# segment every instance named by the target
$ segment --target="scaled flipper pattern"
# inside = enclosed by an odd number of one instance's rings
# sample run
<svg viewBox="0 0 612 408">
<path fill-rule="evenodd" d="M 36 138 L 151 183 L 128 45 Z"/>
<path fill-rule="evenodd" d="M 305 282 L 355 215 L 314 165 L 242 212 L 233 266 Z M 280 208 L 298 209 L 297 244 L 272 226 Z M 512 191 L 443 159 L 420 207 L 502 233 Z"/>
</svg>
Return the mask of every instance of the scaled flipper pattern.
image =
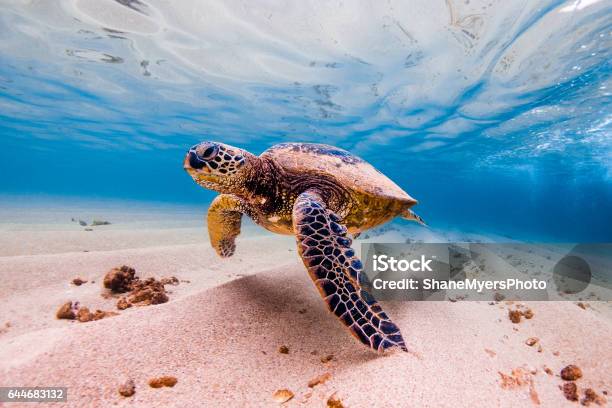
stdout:
<svg viewBox="0 0 612 408">
<path fill-rule="evenodd" d="M 346 235 L 347 230 L 340 222 L 339 217 L 327 209 L 320 195 L 314 191 L 308 191 L 301 194 L 295 202 L 293 210 L 293 222 L 299 253 L 310 275 L 329 308 L 349 329 L 354 336 L 370 348 L 380 351 L 394 347 L 398 347 L 404 351 L 408 351 L 399 329 L 389 318 L 374 298 L 360 286 L 368 279 L 362 271 L 362 264 L 350 246 L 352 241 Z"/>
</svg>

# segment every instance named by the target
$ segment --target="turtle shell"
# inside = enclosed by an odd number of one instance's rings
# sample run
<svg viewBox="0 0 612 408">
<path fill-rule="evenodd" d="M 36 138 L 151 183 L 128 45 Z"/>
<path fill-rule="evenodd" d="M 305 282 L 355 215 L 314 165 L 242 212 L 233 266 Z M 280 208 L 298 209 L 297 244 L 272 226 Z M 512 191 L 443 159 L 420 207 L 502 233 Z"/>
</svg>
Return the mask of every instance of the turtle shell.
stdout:
<svg viewBox="0 0 612 408">
<path fill-rule="evenodd" d="M 367 162 L 345 150 L 333 146 L 322 144 L 298 143 L 284 143 L 273 146 L 260 155 L 269 158 L 284 169 L 296 173 L 323 174 L 335 180 L 340 185 L 354 191 L 404 202 L 408 204 L 416 204 L 416 200 L 409 195 L 395 183 Z"/>
</svg>

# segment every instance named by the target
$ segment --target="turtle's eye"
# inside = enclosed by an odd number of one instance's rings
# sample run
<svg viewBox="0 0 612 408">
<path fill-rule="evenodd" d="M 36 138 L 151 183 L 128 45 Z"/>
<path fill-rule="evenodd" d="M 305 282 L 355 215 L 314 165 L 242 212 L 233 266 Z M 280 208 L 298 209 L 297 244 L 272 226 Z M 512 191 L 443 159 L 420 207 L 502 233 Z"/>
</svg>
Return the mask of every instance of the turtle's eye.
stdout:
<svg viewBox="0 0 612 408">
<path fill-rule="evenodd" d="M 199 159 L 207 161 L 213 159 L 217 154 L 219 149 L 217 145 L 213 144 L 209 145 L 200 147 L 197 151 L 199 158 Z"/>
</svg>

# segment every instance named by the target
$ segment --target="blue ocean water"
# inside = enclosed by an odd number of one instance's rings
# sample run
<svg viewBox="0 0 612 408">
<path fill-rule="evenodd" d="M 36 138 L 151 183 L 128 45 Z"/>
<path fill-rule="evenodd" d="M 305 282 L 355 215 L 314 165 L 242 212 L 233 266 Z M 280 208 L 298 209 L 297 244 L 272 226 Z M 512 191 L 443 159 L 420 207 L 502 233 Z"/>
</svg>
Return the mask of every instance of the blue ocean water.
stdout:
<svg viewBox="0 0 612 408">
<path fill-rule="evenodd" d="M 215 195 L 196 186 L 181 168 L 186 148 L 202 140 L 217 140 L 259 153 L 278 142 L 295 141 L 327 143 L 342 147 L 369 161 L 420 201 L 415 209 L 432 227 L 482 231 L 526 239 L 574 242 L 612 242 L 612 115 L 610 87 L 612 31 L 612 4 L 604 1 L 444 1 L 323 3 L 319 2 L 167 2 L 159 0 L 69 0 L 42 2 L 1 2 L 0 12 L 0 193 L 62 196 L 204 204 Z"/>
</svg>

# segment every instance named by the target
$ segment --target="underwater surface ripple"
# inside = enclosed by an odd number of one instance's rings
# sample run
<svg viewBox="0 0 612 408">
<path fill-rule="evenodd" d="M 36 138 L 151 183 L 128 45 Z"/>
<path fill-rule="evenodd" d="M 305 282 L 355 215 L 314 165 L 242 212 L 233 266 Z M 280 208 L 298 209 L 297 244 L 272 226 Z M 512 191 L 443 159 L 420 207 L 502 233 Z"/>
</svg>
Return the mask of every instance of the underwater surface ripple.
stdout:
<svg viewBox="0 0 612 408">
<path fill-rule="evenodd" d="M 61 1 L 12 1 L 0 3 L 0 193 L 111 197 L 176 202 L 206 202 L 213 194 L 195 188 L 180 166 L 185 149 L 200 140 L 215 139 L 260 153 L 273 144 L 285 141 L 325 142 L 348 149 L 375 165 L 420 201 L 418 211 L 432 226 L 489 231 L 517 237 L 563 241 L 612 241 L 612 156 L 610 95 L 612 4 L 604 1 L 508 1 L 318 2 L 214 2 L 146 0 L 69 0 Z"/>
</svg>

